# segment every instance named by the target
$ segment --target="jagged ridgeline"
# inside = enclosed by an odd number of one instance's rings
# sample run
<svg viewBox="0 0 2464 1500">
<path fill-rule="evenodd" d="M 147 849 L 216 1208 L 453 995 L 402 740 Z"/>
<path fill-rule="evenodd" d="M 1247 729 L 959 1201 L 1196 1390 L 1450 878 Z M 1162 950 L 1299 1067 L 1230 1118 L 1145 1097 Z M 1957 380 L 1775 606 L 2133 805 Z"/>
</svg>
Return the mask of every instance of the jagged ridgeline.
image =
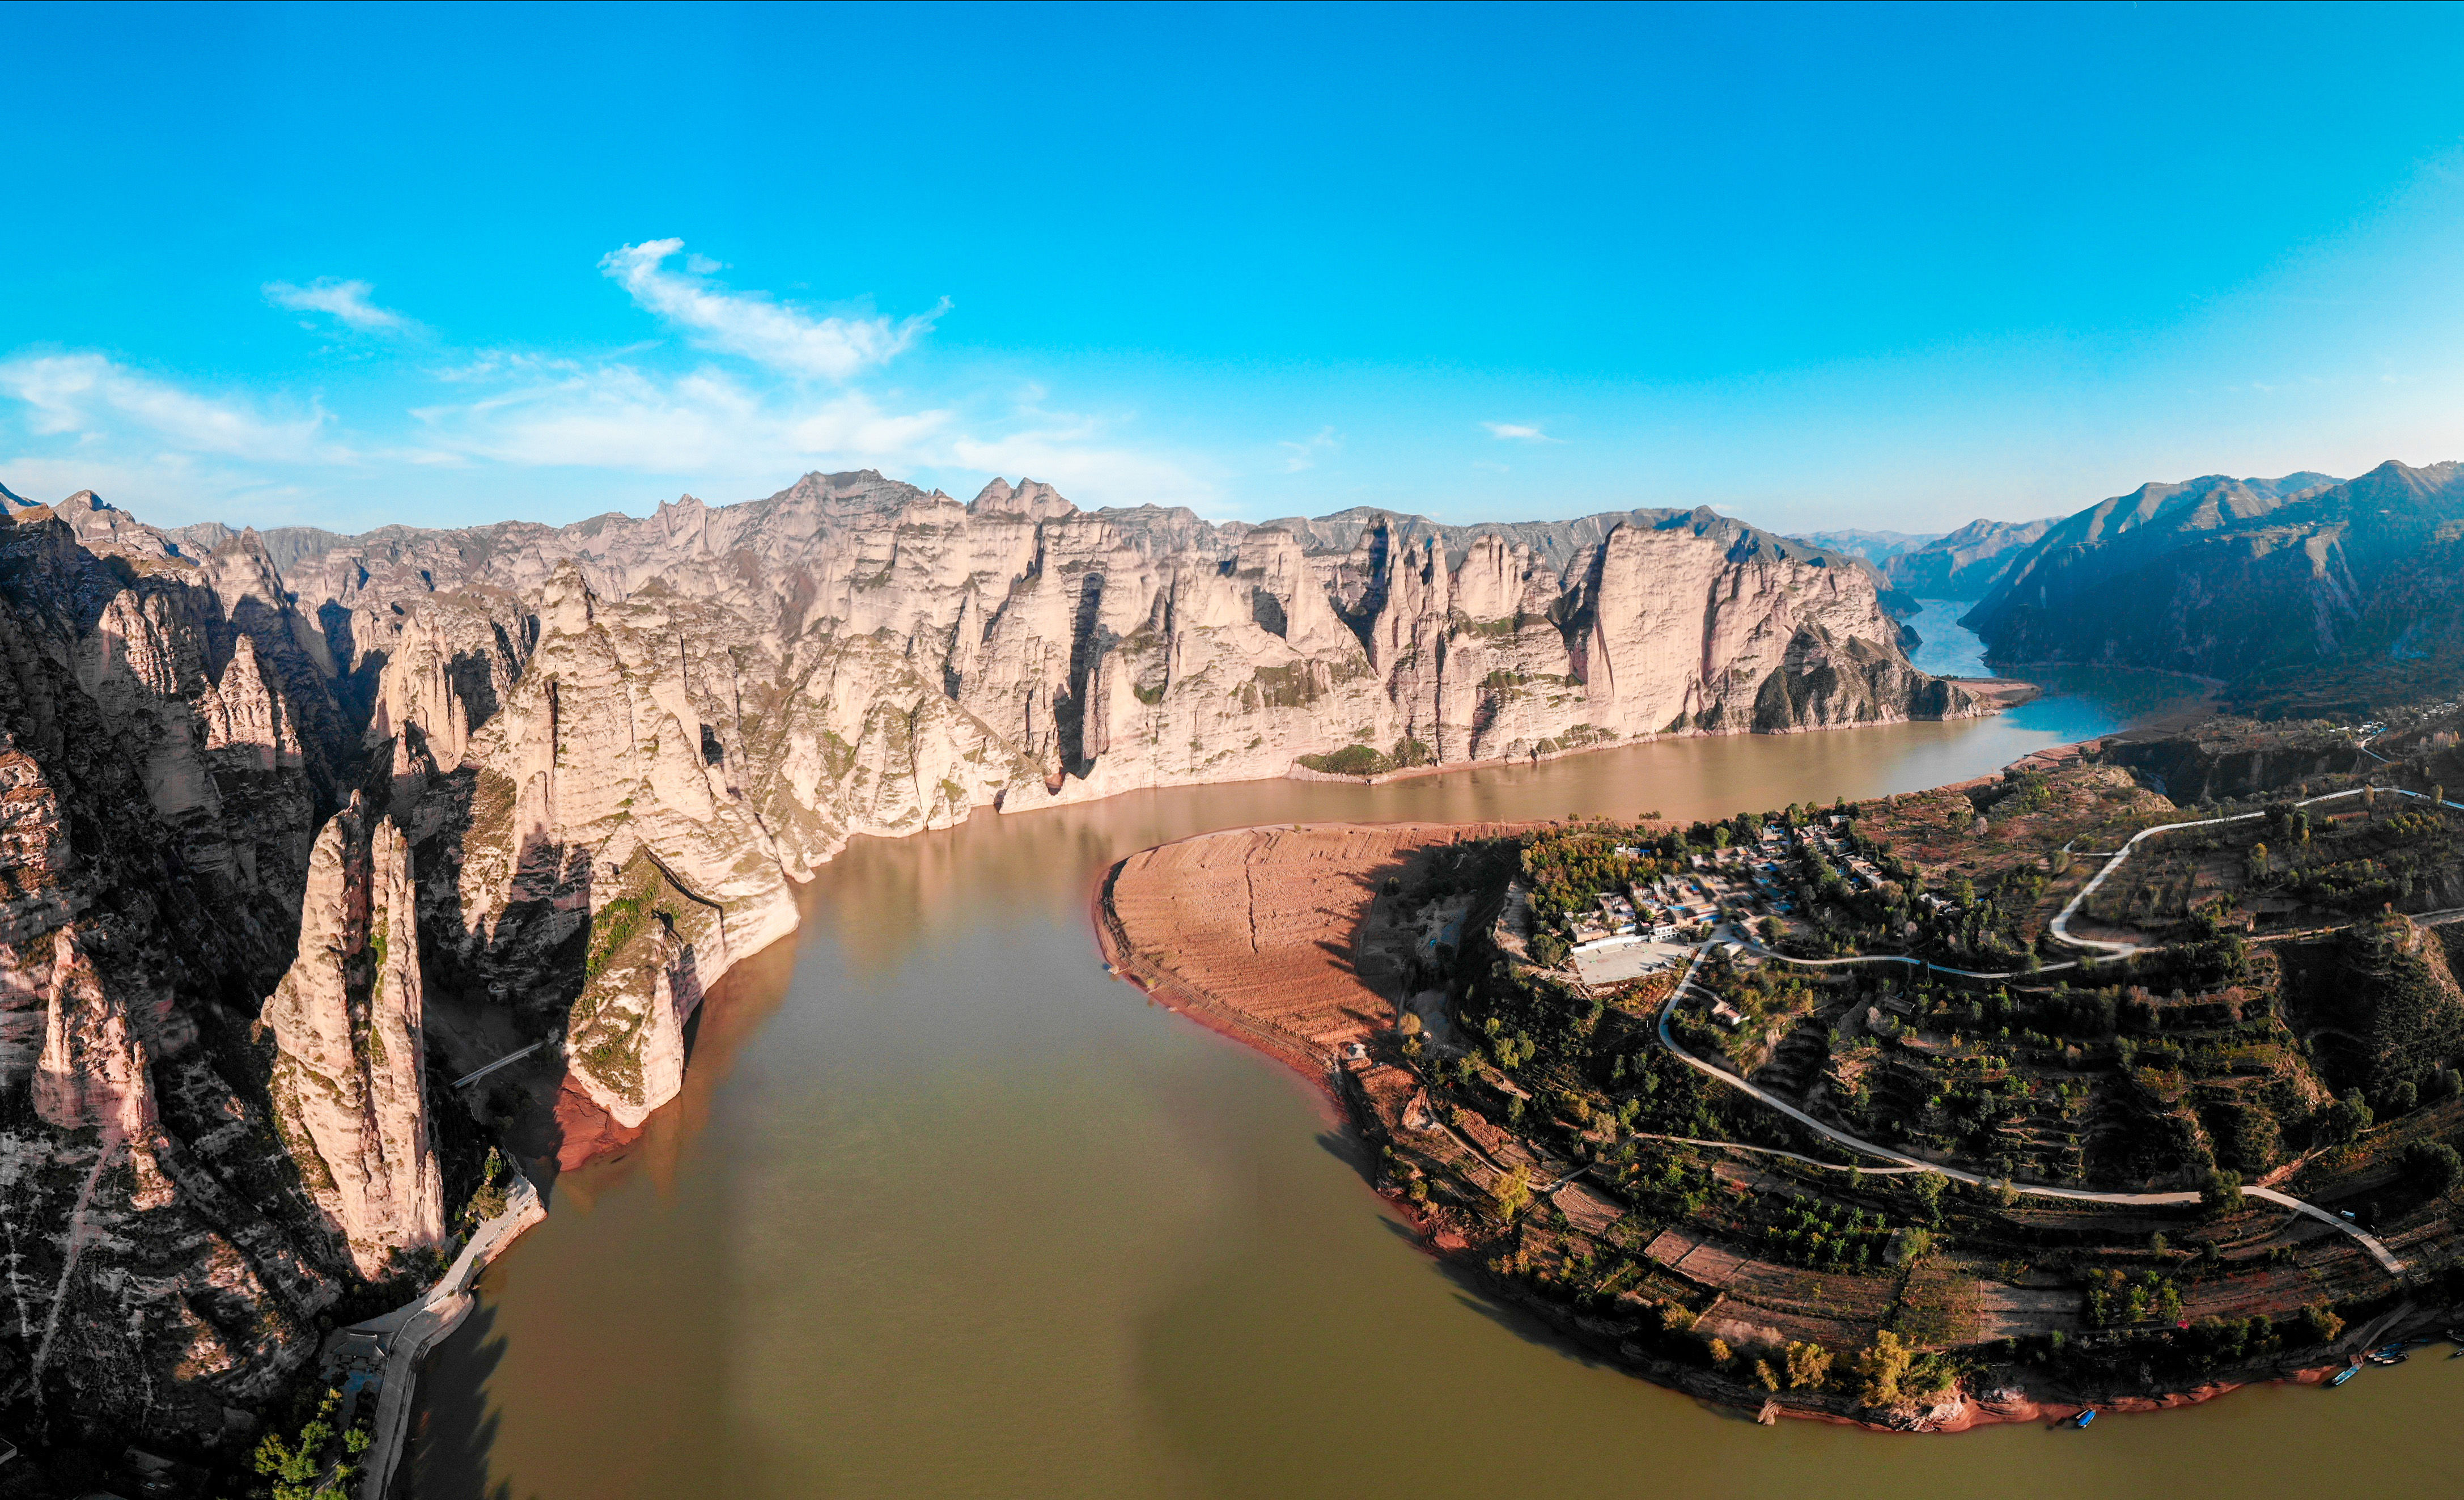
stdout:
<svg viewBox="0 0 2464 1500">
<path fill-rule="evenodd" d="M 0 509 L 0 1397 L 207 1444 L 276 1390 L 313 1354 L 318 1323 L 418 1282 L 467 1191 L 428 1030 L 454 1007 L 503 1006 L 522 1033 L 560 1041 L 576 1085 L 623 1124 L 639 1122 L 680 1086 L 686 1020 L 720 972 L 795 928 L 793 883 L 854 834 L 898 834 L 1139 787 L 1540 755 L 1670 733 L 1792 730 L 1975 713 L 1969 693 L 1911 669 L 1868 566 L 1695 510 L 1457 529 L 1374 510 L 1266 525 L 1211 524 L 1183 510 L 1079 511 L 1045 485 L 993 483 L 968 504 L 866 473 L 809 477 L 769 499 L 716 509 L 687 497 L 648 518 L 377 532 L 156 530 L 93 497 Z"/>
<path fill-rule="evenodd" d="M 2307 472 L 2268 479 L 2211 475 L 2185 483 L 2150 484 L 2057 521 L 2008 562 L 1985 599 L 1964 619 L 1999 661 L 2122 664 L 2221 678 L 2227 700 L 2270 717 L 2357 714 L 2454 694 L 2464 682 L 2464 601 L 2454 582 L 2464 567 L 2464 467 L 2451 461 L 2414 469 L 2391 461 L 2349 481 Z"/>
</svg>

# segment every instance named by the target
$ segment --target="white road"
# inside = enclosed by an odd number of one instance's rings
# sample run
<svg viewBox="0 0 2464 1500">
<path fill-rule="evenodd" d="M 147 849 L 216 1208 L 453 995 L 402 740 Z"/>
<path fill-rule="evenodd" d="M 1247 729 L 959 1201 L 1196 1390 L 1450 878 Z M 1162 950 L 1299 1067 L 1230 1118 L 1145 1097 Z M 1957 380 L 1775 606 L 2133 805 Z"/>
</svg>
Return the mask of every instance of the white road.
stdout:
<svg viewBox="0 0 2464 1500">
<path fill-rule="evenodd" d="M 1682 981 L 1661 1009 L 1657 1030 L 1662 1045 L 1687 1065 L 1724 1084 L 1740 1091 L 1850 1151 L 1889 1161 L 1901 1167 L 1936 1172 L 1953 1180 L 1979 1185 L 1994 1180 L 1977 1173 L 1929 1162 L 1848 1135 L 1815 1118 L 1794 1105 L 1721 1068 L 1698 1058 L 1677 1044 L 1669 1030 L 1670 1015 L 1693 981 L 1709 941 L 1697 951 Z M 2193 1203 L 2200 1200 L 2198 1192 L 2143 1193 L 2103 1192 L 2009 1181 L 2006 1185 L 2018 1194 L 2078 1202 L 2155 1206 Z M 2379 1241 L 2354 1224 L 2315 1205 L 2270 1189 L 2245 1185 L 2242 1193 L 2303 1213 L 2356 1238 L 2391 1275 L 2402 1275 L 2405 1265 Z"/>
</svg>

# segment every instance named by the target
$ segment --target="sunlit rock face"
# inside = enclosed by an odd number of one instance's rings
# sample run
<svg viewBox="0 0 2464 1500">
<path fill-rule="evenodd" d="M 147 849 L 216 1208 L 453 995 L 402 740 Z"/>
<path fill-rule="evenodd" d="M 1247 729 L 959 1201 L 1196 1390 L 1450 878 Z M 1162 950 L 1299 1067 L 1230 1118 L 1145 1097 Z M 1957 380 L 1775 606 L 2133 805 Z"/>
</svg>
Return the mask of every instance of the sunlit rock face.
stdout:
<svg viewBox="0 0 2464 1500">
<path fill-rule="evenodd" d="M 395 1268 L 405 1253 L 433 1249 L 445 1237 L 442 1182 L 428 1113 L 425 1048 L 425 993 L 409 846 L 389 818 L 370 812 L 357 793 L 316 838 L 303 903 L 297 958 L 265 1004 L 262 1019 L 278 1049 L 270 1083 L 275 1118 L 316 1201 L 361 1275 L 378 1279 Z"/>
<path fill-rule="evenodd" d="M 411 1271 L 443 1244 L 451 1202 L 438 1141 L 458 1104 L 429 1071 L 429 1029 L 456 1006 L 554 1046 L 573 1090 L 628 1127 L 676 1095 L 705 994 L 735 962 L 795 930 L 797 881 L 856 835 L 893 836 L 1141 787 L 1541 756 L 1658 735 L 1807 728 L 1971 712 L 1966 694 L 1909 668 L 1869 570 L 1705 513 L 1638 512 L 1462 529 L 1383 512 L 1216 525 L 1179 509 L 1079 510 L 1045 483 L 995 481 L 968 502 L 866 473 L 810 475 L 770 498 L 722 507 L 685 497 L 647 518 L 364 534 L 151 527 L 88 494 L 0 514 L 0 1216 L 16 1267 L 0 1309 L 0 1386 L 31 1379 L 139 1429 L 207 1439 L 277 1390 L 313 1350 L 315 1318 L 344 1288 Z"/>
<path fill-rule="evenodd" d="M 692 1007 L 728 964 L 795 926 L 792 882 L 851 837 L 943 827 L 985 806 L 1014 811 L 1135 789 L 1283 776 L 1309 759 L 1348 770 L 1531 757 L 1667 734 L 1793 730 L 1971 712 L 1969 696 L 1910 668 L 1869 570 L 1702 512 L 1639 512 L 1562 522 L 1456 529 L 1375 511 L 1312 521 L 1213 525 L 1181 509 L 1080 511 L 1045 484 L 996 480 L 967 503 L 866 473 L 809 476 L 768 499 L 716 508 L 688 496 L 641 520 L 612 516 L 559 529 L 517 523 L 451 533 L 391 528 L 300 554 L 288 571 L 300 607 L 349 639 L 326 644 L 340 676 L 366 685 L 360 744 L 387 758 L 382 784 L 419 847 L 429 928 L 452 982 L 560 1021 L 575 1085 L 627 1124 L 672 1095 Z"/>
</svg>

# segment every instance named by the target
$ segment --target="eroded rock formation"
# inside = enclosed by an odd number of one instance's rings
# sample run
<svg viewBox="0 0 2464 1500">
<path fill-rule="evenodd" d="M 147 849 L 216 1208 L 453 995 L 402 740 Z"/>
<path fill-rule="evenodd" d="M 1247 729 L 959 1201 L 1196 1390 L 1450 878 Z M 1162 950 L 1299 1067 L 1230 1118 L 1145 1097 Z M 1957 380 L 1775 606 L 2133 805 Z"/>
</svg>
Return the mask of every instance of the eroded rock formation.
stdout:
<svg viewBox="0 0 2464 1500">
<path fill-rule="evenodd" d="M 0 1333 L 36 1374 L 105 1407 L 137 1390 L 148 1423 L 198 1432 L 270 1391 L 307 1352 L 303 1323 L 341 1289 L 417 1265 L 451 1213 L 425 1038 L 431 998 L 505 1008 L 520 1032 L 558 1043 L 575 1087 L 629 1126 L 678 1092 L 694 1008 L 730 964 L 794 930 L 796 881 L 856 834 L 902 834 L 1138 787 L 1549 754 L 1667 734 L 1790 730 L 1973 712 L 1966 693 L 1910 669 L 1869 569 L 1697 510 L 1458 529 L 1379 511 L 1247 526 L 1154 507 L 1082 513 L 1045 484 L 994 482 L 968 503 L 866 474 L 809 476 L 769 499 L 715 508 L 687 496 L 647 518 L 444 531 L 158 531 L 87 495 L 0 518 L 0 1226 L 15 1248 Z"/>
<path fill-rule="evenodd" d="M 445 1238 L 442 1183 L 427 1107 L 423 979 L 409 848 L 390 818 L 369 811 L 357 792 L 315 840 L 303 903 L 297 958 L 267 1002 L 261 1018 L 278 1048 L 270 1082 L 275 1118 L 316 1201 L 360 1273 L 374 1280 L 393 1270 L 402 1252 L 432 1249 Z"/>
<path fill-rule="evenodd" d="M 283 600 L 216 591 L 203 563 L 176 554 L 159 534 L 82 495 L 57 508 L 17 507 L 0 519 L 0 1398 L 125 1431 L 209 1445 L 241 1429 L 316 1347 L 315 1317 L 337 1298 L 346 1268 L 328 1259 L 249 1059 L 249 1017 L 293 954 L 315 793 L 290 691 L 267 663 L 298 646 Z"/>
</svg>

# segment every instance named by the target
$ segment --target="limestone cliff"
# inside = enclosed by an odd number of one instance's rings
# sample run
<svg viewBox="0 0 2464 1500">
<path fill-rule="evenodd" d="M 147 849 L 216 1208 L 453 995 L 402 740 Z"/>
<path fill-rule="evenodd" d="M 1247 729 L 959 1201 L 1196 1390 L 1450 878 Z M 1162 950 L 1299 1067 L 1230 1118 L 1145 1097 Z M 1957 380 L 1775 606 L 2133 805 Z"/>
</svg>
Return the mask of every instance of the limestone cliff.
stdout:
<svg viewBox="0 0 2464 1500">
<path fill-rule="evenodd" d="M 283 601 L 218 591 L 202 562 L 182 557 L 147 527 L 85 496 L 0 517 L 0 1403 L 208 1446 L 237 1431 L 315 1349 L 315 1318 L 342 1290 L 265 1106 L 248 1020 L 292 955 L 315 796 L 291 694 L 269 662 L 298 646 Z"/>
<path fill-rule="evenodd" d="M 770 498 L 722 507 L 685 497 L 646 517 L 437 531 L 159 531 L 88 495 L 0 515 L 0 1229 L 11 1257 L 0 1307 L 0 1390 L 30 1379 L 143 1426 L 204 1435 L 274 1389 L 306 1354 L 316 1312 L 439 1244 L 447 1211 L 425 1054 L 429 1002 L 502 1005 L 524 1033 L 558 1043 L 574 1085 L 622 1123 L 638 1123 L 681 1087 L 694 1008 L 730 964 L 794 930 L 796 881 L 855 835 L 897 835 L 1133 788 L 1285 775 L 1309 761 L 1385 765 L 1525 758 L 1663 735 L 1788 730 L 1973 712 L 1966 694 L 1909 668 L 1869 569 L 1703 512 L 1639 512 L 1463 529 L 1378 511 L 1255 526 L 1154 507 L 1083 513 L 1045 483 L 994 481 L 968 503 L 864 473 L 808 476 Z"/>
<path fill-rule="evenodd" d="M 390 818 L 369 812 L 357 793 L 316 838 L 302 908 L 298 957 L 266 1003 L 261 1018 L 278 1048 L 270 1083 L 275 1120 L 329 1225 L 361 1274 L 375 1279 L 392 1272 L 402 1253 L 432 1249 L 445 1238 L 442 1184 L 427 1108 L 423 980 L 409 848 Z"/>
<path fill-rule="evenodd" d="M 1045 484 L 995 480 L 967 504 L 866 473 L 810 476 L 765 500 L 716 508 L 688 496 L 641 520 L 611 515 L 557 530 L 519 522 L 453 533 L 393 527 L 361 538 L 258 538 L 317 618 L 374 776 L 419 847 L 423 897 L 447 983 L 496 996 L 563 1035 L 576 1084 L 627 1122 L 663 1102 L 694 997 L 731 962 L 795 926 L 791 882 L 850 837 L 942 827 L 988 805 L 1012 812 L 1132 789 L 1284 775 L 1306 761 L 1376 767 L 1538 756 L 1671 734 L 1781 731 L 1974 712 L 1972 699 L 1909 667 L 1870 570 L 1702 511 L 1619 513 L 1563 523 L 1453 529 L 1378 511 L 1266 526 L 1213 525 L 1183 510 L 1079 511 Z"/>
</svg>

